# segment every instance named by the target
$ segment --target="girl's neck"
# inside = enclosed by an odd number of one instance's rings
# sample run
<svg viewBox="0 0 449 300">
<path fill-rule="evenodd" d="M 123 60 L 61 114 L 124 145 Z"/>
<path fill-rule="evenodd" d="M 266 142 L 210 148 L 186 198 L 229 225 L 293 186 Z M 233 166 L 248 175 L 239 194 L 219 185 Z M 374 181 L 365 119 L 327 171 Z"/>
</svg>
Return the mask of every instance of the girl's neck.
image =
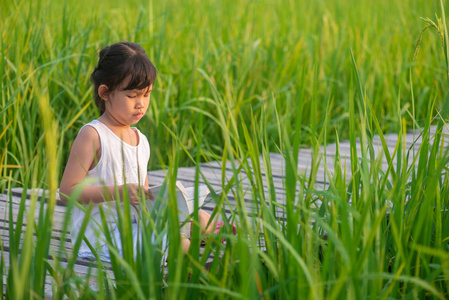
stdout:
<svg viewBox="0 0 449 300">
<path fill-rule="evenodd" d="M 130 125 L 123 124 L 118 121 L 109 114 L 106 112 L 97 119 L 106 126 L 116 135 L 124 142 L 133 146 L 136 146 L 139 142 L 136 131 L 132 129 L 131 129 Z"/>
<path fill-rule="evenodd" d="M 110 114 L 107 111 L 103 113 L 98 119 L 100 121 L 104 124 L 111 128 L 115 128 L 115 130 L 122 131 L 127 131 L 130 127 L 130 125 L 124 124 L 118 121 L 114 116 Z"/>
</svg>

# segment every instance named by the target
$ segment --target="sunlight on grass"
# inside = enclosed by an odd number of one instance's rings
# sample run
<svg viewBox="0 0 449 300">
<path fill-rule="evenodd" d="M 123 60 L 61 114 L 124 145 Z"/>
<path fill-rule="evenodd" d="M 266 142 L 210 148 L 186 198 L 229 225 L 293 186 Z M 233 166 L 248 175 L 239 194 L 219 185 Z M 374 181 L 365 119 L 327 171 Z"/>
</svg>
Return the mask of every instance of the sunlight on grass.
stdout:
<svg viewBox="0 0 449 300">
<path fill-rule="evenodd" d="M 448 54 L 446 18 L 442 1 L 279 1 L 141 2 L 108 1 L 100 10 L 89 1 L 68 2 L 34 1 L 2 1 L 0 55 L 0 184 L 5 210 L 0 212 L 6 229 L 0 234 L 2 295 L 7 298 L 43 298 L 51 291 L 54 298 L 109 299 L 213 298 L 261 299 L 337 299 L 448 298 L 449 271 L 447 206 L 449 197 L 447 138 L 448 99 Z M 137 254 L 132 250 L 131 217 L 127 197 L 118 221 L 124 252 L 120 257 L 103 214 L 103 224 L 112 262 L 88 261 L 81 275 L 74 270 L 82 237 L 69 244 L 70 215 L 81 189 L 75 191 L 65 206 L 58 205 L 56 197 L 61 171 L 80 126 L 99 116 L 92 101 L 90 77 L 99 47 L 122 39 L 141 43 L 159 71 L 148 113 L 137 126 L 150 140 L 152 155 L 150 169 L 168 169 L 166 182 L 170 197 L 156 202 L 155 209 L 143 208 L 138 224 L 142 237 Z M 201 237 L 199 226 L 194 226 L 190 251 L 184 256 L 180 247 L 178 214 L 175 208 L 175 183 L 180 167 L 193 166 L 196 186 L 203 180 L 211 187 L 208 176 L 202 173 L 199 163 L 219 161 L 221 174 L 220 190 L 212 192 L 213 216 L 237 226 L 237 236 L 227 224 L 218 235 Z M 46 197 L 25 194 L 31 187 L 49 190 Z M 306 155 L 311 155 L 308 167 L 297 168 Z M 414 146 L 405 138 L 411 129 L 415 131 Z M 198 224 L 198 203 L 194 203 L 193 224 Z M 170 242 L 168 253 L 161 247 L 165 234 Z M 11 193 L 14 187 L 24 188 L 21 198 Z M 389 133 L 397 133 L 397 140 L 389 141 Z M 85 231 L 87 217 L 80 231 Z M 282 170 L 272 168 L 281 163 Z"/>
</svg>

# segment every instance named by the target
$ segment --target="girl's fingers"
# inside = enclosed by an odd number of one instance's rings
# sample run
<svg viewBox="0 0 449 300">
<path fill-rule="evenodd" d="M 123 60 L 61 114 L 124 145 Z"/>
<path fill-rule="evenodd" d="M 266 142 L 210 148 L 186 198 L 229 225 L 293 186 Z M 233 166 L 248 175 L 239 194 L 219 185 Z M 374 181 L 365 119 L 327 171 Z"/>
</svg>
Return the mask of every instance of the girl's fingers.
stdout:
<svg viewBox="0 0 449 300">
<path fill-rule="evenodd" d="M 140 195 L 139 190 L 142 188 L 146 196 L 147 197 L 151 200 L 154 200 L 154 196 L 149 187 L 141 186 L 140 186 L 137 184 L 129 184 L 127 185 L 128 191 L 128 193 L 131 205 L 132 204 L 139 204 L 139 197 Z"/>
<path fill-rule="evenodd" d="M 130 199 L 130 204 L 133 205 L 139 205 L 140 204 L 138 199 Z"/>
<path fill-rule="evenodd" d="M 149 187 L 146 187 L 146 193 L 150 200 L 154 200 L 154 196 Z"/>
</svg>

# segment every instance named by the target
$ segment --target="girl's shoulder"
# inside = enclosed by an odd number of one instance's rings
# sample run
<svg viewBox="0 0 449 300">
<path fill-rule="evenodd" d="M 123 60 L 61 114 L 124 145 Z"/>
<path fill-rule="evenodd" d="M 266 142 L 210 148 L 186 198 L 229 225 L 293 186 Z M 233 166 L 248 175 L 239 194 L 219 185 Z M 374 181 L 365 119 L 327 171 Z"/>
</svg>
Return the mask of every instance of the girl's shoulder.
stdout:
<svg viewBox="0 0 449 300">
<path fill-rule="evenodd" d="M 80 134 L 83 130 L 87 129 L 89 131 L 93 132 L 93 130 L 99 131 L 98 130 L 100 126 L 101 128 L 102 123 L 96 119 L 95 119 L 81 127 L 81 128 L 79 132 Z"/>
<path fill-rule="evenodd" d="M 88 125 L 83 126 L 80 130 L 78 134 L 78 136 L 82 136 L 92 138 L 99 138 L 99 136 L 96 128 L 92 126 L 89 125 L 91 124 L 86 124 Z"/>
<path fill-rule="evenodd" d="M 88 144 L 94 144 L 99 146 L 100 144 L 100 137 L 98 132 L 96 128 L 90 123 L 88 123 L 81 128 L 75 140 L 75 141 Z"/>
</svg>

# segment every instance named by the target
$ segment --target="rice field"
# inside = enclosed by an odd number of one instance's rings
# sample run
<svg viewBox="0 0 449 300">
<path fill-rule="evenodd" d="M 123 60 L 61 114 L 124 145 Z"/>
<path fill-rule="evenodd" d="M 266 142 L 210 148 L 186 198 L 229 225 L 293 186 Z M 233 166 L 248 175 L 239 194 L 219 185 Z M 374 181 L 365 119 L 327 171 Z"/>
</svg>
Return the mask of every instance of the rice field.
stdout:
<svg viewBox="0 0 449 300">
<path fill-rule="evenodd" d="M 121 299 L 150 298 L 297 299 L 299 294 L 304 299 L 449 299 L 449 243 L 447 153 L 442 132 L 448 118 L 448 57 L 446 16 L 449 3 L 444 1 L 404 0 L 340 0 L 178 1 L 107 1 L 96 3 L 85 0 L 45 1 L 0 1 L 0 191 L 16 187 L 49 189 L 52 196 L 36 223 L 23 213 L 7 234 L 14 247 L 6 259 L 2 252 L 0 264 L 2 295 L 8 298 L 44 298 L 44 281 L 50 279 L 57 283 L 53 292 L 56 298 L 113 298 Z M 255 223 L 245 220 L 245 211 L 235 210 L 238 235 L 229 239 L 214 267 L 205 272 L 196 246 L 185 257 L 179 250 L 177 215 L 173 209 L 166 209 L 157 215 L 147 211 L 142 227 L 146 236 L 167 231 L 171 247 L 167 263 L 181 267 L 165 277 L 157 263 L 160 245 L 143 238 L 142 251 L 135 257 L 129 252 L 112 262 L 115 284 L 104 273 L 92 274 L 100 283 L 100 289 L 92 289 L 58 262 L 47 262 L 56 190 L 73 141 L 81 126 L 99 116 L 94 104 L 89 76 L 95 65 L 99 48 L 122 39 L 143 45 L 158 71 L 149 111 L 137 126 L 150 140 L 152 153 L 149 170 L 170 169 L 169 186 L 173 188 L 177 168 L 209 161 L 233 162 L 234 185 L 222 187 L 238 198 L 244 191 L 238 172 L 253 168 L 252 189 L 254 205 L 263 212 Z M 352 179 L 340 173 L 329 174 L 329 189 L 321 192 L 313 187 L 313 177 L 304 178 L 296 167 L 299 148 L 310 148 L 315 151 L 328 144 L 350 139 L 353 150 L 357 137 L 366 142 L 364 153 L 351 156 Z M 266 199 L 262 186 L 269 187 L 274 183 L 261 180 L 258 168 L 269 166 L 269 152 L 282 153 L 286 158 L 285 179 L 287 205 L 278 207 L 285 212 L 285 219 L 277 220 L 273 210 L 275 194 Z M 394 132 L 400 136 L 409 130 L 421 130 L 423 142 L 417 154 L 410 151 L 399 137 L 395 153 L 384 152 L 390 167 L 385 173 L 372 155 L 373 136 Z M 267 249 L 257 249 L 258 231 L 261 227 Z M 126 233 L 130 215 L 125 210 L 121 223 Z M 436 135 L 429 134 L 432 125 L 439 126 Z M 34 198 L 29 209 L 36 209 L 39 200 Z M 76 201 L 74 196 L 67 208 L 69 214 Z M 225 193 L 216 203 L 227 203 Z M 77 247 L 69 260 L 75 262 Z"/>
</svg>

